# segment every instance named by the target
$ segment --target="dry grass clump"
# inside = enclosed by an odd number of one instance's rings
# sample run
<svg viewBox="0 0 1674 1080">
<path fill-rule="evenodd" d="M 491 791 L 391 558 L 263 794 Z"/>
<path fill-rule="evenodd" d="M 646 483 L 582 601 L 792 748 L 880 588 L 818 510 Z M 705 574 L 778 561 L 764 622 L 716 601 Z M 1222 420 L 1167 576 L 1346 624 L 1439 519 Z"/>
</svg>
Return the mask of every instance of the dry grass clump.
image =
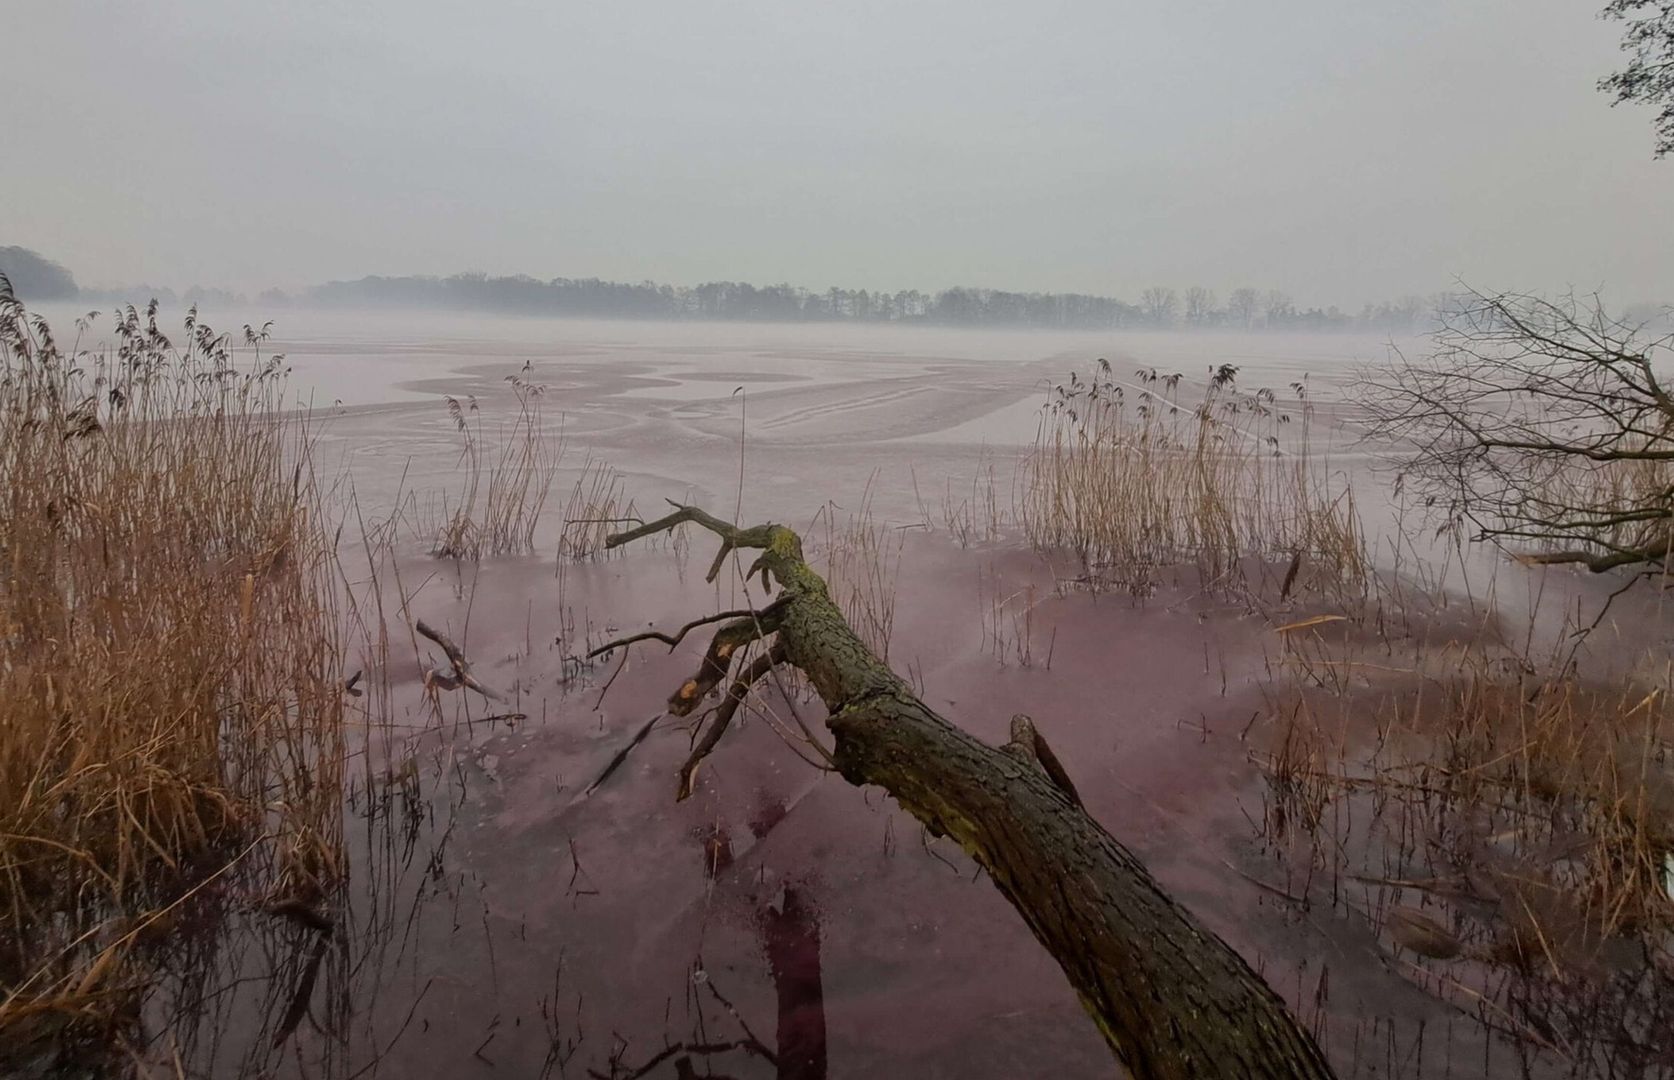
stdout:
<svg viewBox="0 0 1674 1080">
<path fill-rule="evenodd" d="M 1604 686 L 1587 682 L 1569 665 L 1552 665 L 1546 675 L 1526 658 L 1474 649 L 1415 659 L 1407 677 L 1341 693 L 1326 678 L 1279 696 L 1269 771 L 1268 835 L 1303 838 L 1312 854 L 1311 881 L 1329 880 L 1333 901 L 1361 912 L 1399 948 L 1395 955 L 1408 977 L 1514 1042 L 1524 1073 L 1556 1067 L 1558 1075 L 1661 1076 L 1674 1052 L 1674 759 L 1674 712 L 1667 697 L 1674 670 L 1666 667 L 1656 684 Z"/>
<path fill-rule="evenodd" d="M 955 491 L 952 477 L 947 477 L 941 501 L 940 511 L 941 529 L 963 549 L 975 543 L 992 544 L 1000 540 L 1007 525 L 1006 515 L 1000 506 L 996 468 L 992 452 L 985 445 L 980 452 L 968 495 L 962 490 Z M 930 512 L 918 490 L 918 481 L 914 471 L 913 484 L 924 528 L 935 528 Z"/>
<path fill-rule="evenodd" d="M 1031 668 L 1035 661 L 1035 610 L 1043 598 L 1034 583 L 1011 589 L 997 566 L 990 566 L 986 572 L 979 571 L 978 588 L 980 615 L 985 649 L 1000 666 L 1014 663 L 1023 668 Z M 1047 643 L 1046 665 L 1049 671 L 1055 642 L 1055 632 Z"/>
<path fill-rule="evenodd" d="M 1245 395 L 1236 388 L 1236 367 L 1225 364 L 1212 372 L 1196 405 L 1180 403 L 1180 376 L 1140 370 L 1133 385 L 1120 382 L 1103 359 L 1089 381 L 1073 373 L 1068 384 L 1051 390 L 1034 448 L 1024 465 L 1018 513 L 1031 543 L 1039 549 L 1073 551 L 1094 583 L 1111 583 L 1143 596 L 1153 588 L 1159 568 L 1195 565 L 1206 588 L 1222 590 L 1245 588 L 1251 561 L 1291 566 L 1284 589 L 1307 588 L 1347 596 L 1364 592 L 1370 564 L 1351 492 L 1332 489 L 1309 445 L 1310 408 L 1304 383 L 1293 384 L 1294 404 L 1282 406 L 1270 389 Z"/>
<path fill-rule="evenodd" d="M 828 589 L 851 627 L 878 656 L 887 662 L 894 624 L 897 587 L 905 541 L 904 530 L 877 521 L 872 509 L 873 486 L 870 480 L 856 509 L 844 515 L 836 504 L 828 502 L 817 514 L 810 533 L 818 539 Z"/>
<path fill-rule="evenodd" d="M 604 544 L 612 533 L 621 531 L 624 523 L 638 521 L 636 506 L 626 495 L 622 475 L 607 463 L 589 458 L 570 492 L 562 513 L 563 523 L 558 545 L 558 560 L 585 561 L 603 557 L 610 551 Z"/>
<path fill-rule="evenodd" d="M 1576 550 L 1586 558 L 1628 565 L 1645 562 L 1649 575 L 1664 574 L 1674 526 L 1674 460 L 1656 457 L 1674 445 L 1674 421 L 1663 420 L 1655 433 L 1622 439 L 1624 453 L 1646 453 L 1652 457 L 1597 461 L 1578 456 L 1527 459 L 1526 490 L 1520 494 L 1517 512 L 1523 520 L 1506 526 L 1506 538 L 1539 553 L 1524 560 L 1543 563 L 1541 556 Z"/>
<path fill-rule="evenodd" d="M 331 546 L 317 518 L 305 423 L 283 413 L 283 357 L 261 355 L 264 333 L 246 327 L 242 345 L 187 316 L 183 343 L 175 347 L 158 327 L 155 307 L 118 313 L 113 352 L 61 351 L 44 320 L 27 315 L 0 278 L 0 1047 L 49 1030 L 104 1025 L 132 1009 L 143 981 L 144 956 L 199 888 L 232 879 L 269 897 L 311 904 L 341 871 L 342 680 L 329 581 Z"/>
<path fill-rule="evenodd" d="M 502 427 L 494 447 L 487 447 L 477 399 L 446 398 L 449 415 L 463 441 L 460 462 L 465 471 L 465 488 L 451 509 L 444 507 L 443 521 L 436 531 L 433 552 L 438 557 L 469 560 L 532 552 L 537 530 L 563 454 L 563 435 L 553 438 L 547 434 L 542 408 L 545 387 L 518 375 L 506 376 L 514 397 L 517 413 Z"/>
</svg>

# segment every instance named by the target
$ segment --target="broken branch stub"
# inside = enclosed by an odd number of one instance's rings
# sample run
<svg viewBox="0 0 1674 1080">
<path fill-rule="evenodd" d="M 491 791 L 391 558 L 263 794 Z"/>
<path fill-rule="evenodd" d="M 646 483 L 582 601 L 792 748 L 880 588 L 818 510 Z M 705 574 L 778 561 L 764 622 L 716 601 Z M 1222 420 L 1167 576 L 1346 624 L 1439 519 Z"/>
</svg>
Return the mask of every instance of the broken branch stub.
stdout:
<svg viewBox="0 0 1674 1080">
<path fill-rule="evenodd" d="M 826 707 L 837 769 L 851 784 L 880 786 L 934 833 L 952 837 L 982 867 L 1064 972 L 1115 1054 L 1137 1080 L 1181 1080 L 1188 1077 L 1326 1078 L 1333 1075 L 1319 1048 L 1276 995 L 1234 950 L 1166 895 L 1141 862 L 1087 813 L 1062 767 L 1028 719 L 1015 723 L 1007 747 L 988 746 L 936 714 L 858 638 L 828 593 L 826 583 L 804 560 L 799 536 L 775 523 L 740 529 L 695 507 L 673 504 L 672 514 L 607 538 L 608 549 L 691 522 L 720 537 L 722 554 L 709 570 L 712 581 L 730 552 L 746 548 L 762 553 L 750 570 L 781 593 L 770 609 L 725 625 L 716 633 L 699 670 L 670 700 L 671 711 L 690 710 L 726 677 L 742 646 L 773 634 L 774 644 L 733 678 L 725 703 L 727 720 L 750 683 L 783 662 L 801 669 Z M 720 712 L 682 771 L 681 793 L 688 792 L 692 774 L 726 729 Z"/>
<path fill-rule="evenodd" d="M 463 686 L 472 690 L 491 701 L 502 702 L 506 700 L 502 694 L 484 685 L 471 674 L 471 665 L 461 649 L 444 633 L 428 625 L 424 620 L 420 618 L 415 625 L 416 631 L 442 648 L 452 668 L 452 676 L 432 670 L 426 673 L 427 685 L 433 685 L 443 690 L 451 690 Z"/>
</svg>

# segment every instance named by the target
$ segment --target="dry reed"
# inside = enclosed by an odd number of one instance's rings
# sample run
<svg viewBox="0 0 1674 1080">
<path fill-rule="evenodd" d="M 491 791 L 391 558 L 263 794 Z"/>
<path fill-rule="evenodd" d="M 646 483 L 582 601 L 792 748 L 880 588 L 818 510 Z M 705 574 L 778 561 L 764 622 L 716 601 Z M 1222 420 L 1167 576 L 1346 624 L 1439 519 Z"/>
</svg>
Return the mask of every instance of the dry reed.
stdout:
<svg viewBox="0 0 1674 1080">
<path fill-rule="evenodd" d="M 561 432 L 555 437 L 548 435 L 542 409 L 545 387 L 518 375 L 507 376 L 517 410 L 490 447 L 485 437 L 478 399 L 447 397 L 449 415 L 462 439 L 460 462 L 465 474 L 465 486 L 450 508 L 444 502 L 443 523 L 436 529 L 433 552 L 439 557 L 472 560 L 533 552 L 538 527 L 561 461 L 564 443 Z"/>
<path fill-rule="evenodd" d="M 246 327 L 241 341 L 215 332 L 190 313 L 178 347 L 158 327 L 156 306 L 117 312 L 114 349 L 61 350 L 45 321 L 26 312 L 0 278 L 0 887 L 0 1044 L 67 1027 L 105 1025 L 129 1010 L 143 981 L 143 956 L 199 889 L 225 874 L 277 898 L 312 904 L 341 872 L 342 683 L 337 623 L 330 588 L 331 545 L 318 519 L 306 420 L 284 412 L 284 358 L 261 353 L 267 332 Z"/>
<path fill-rule="evenodd" d="M 572 488 L 562 512 L 563 522 L 558 544 L 558 560 L 585 561 L 604 557 L 612 550 L 605 546 L 606 539 L 613 533 L 621 530 L 625 522 L 637 521 L 635 504 L 625 495 L 622 476 L 608 463 L 589 458 Z"/>
<path fill-rule="evenodd" d="M 1236 389 L 1237 368 L 1226 364 L 1212 371 L 1195 406 L 1179 402 L 1181 376 L 1139 370 L 1134 384 L 1124 384 L 1103 360 L 1088 381 L 1076 374 L 1050 392 L 1033 450 L 1023 466 L 1018 513 L 1029 541 L 1038 549 L 1073 551 L 1094 584 L 1112 584 L 1143 596 L 1154 587 L 1159 569 L 1184 564 L 1195 565 L 1205 589 L 1234 590 L 1247 586 L 1250 560 L 1281 564 L 1294 560 L 1304 574 L 1294 585 L 1350 596 L 1363 593 L 1370 567 L 1352 495 L 1344 484 L 1334 491 L 1309 443 L 1310 409 L 1304 382 L 1292 385 L 1295 401 L 1282 406 L 1271 390 L 1245 394 Z"/>
<path fill-rule="evenodd" d="M 816 515 L 813 532 L 821 541 L 824 574 L 830 593 L 847 620 L 871 650 L 887 662 L 894 628 L 896 596 L 905 537 L 902 529 L 877 521 L 872 509 L 874 476 L 867 484 L 857 509 L 840 517 L 840 507 L 829 501 Z"/>
<path fill-rule="evenodd" d="M 1674 668 L 1606 685 L 1582 677 L 1569 650 L 1541 658 L 1489 646 L 1392 649 L 1388 641 L 1356 644 L 1353 628 L 1337 623 L 1301 631 L 1316 641 L 1289 651 L 1299 682 L 1274 695 L 1265 828 L 1270 841 L 1301 838 L 1310 853 L 1309 880 L 1330 883 L 1333 901 L 1360 911 L 1396 945 L 1425 959 L 1412 970 L 1427 989 L 1467 987 L 1480 1023 L 1510 1038 L 1524 1061 L 1523 1075 L 1652 1076 L 1674 1053 L 1669 1017 L 1674 1014 L 1674 713 L 1668 700 Z M 1421 942 L 1410 933 L 1413 904 L 1434 926 Z"/>
</svg>

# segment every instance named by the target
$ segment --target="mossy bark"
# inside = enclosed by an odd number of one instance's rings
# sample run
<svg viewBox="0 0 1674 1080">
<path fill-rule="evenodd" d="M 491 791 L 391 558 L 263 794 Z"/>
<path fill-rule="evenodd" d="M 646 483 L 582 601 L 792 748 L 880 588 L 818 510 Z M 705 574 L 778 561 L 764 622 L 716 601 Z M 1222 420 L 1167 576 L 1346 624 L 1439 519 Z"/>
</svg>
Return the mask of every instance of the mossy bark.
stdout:
<svg viewBox="0 0 1674 1080">
<path fill-rule="evenodd" d="M 692 507 L 679 507 L 674 514 L 610 538 L 611 547 L 692 521 L 723 540 L 711 577 L 735 548 L 762 551 L 751 570 L 780 590 L 770 610 L 723 626 L 697 674 L 669 699 L 672 710 L 688 713 L 707 692 L 722 682 L 741 641 L 776 633 L 775 655 L 803 671 L 828 709 L 836 769 L 853 784 L 880 786 L 932 831 L 953 838 L 982 867 L 1059 964 L 1118 1059 L 1140 1080 L 1210 1077 L 1324 1078 L 1333 1075 L 1320 1050 L 1278 997 L 1236 952 L 1170 898 L 1135 857 L 1083 809 L 1072 788 L 1052 776 L 1056 765 L 1029 724 L 1014 725 L 1014 740 L 1002 747 L 988 746 L 936 714 L 860 640 L 833 602 L 821 577 L 806 564 L 796 532 L 775 524 L 739 529 Z M 689 790 L 692 761 L 682 781 L 682 795 Z"/>
</svg>

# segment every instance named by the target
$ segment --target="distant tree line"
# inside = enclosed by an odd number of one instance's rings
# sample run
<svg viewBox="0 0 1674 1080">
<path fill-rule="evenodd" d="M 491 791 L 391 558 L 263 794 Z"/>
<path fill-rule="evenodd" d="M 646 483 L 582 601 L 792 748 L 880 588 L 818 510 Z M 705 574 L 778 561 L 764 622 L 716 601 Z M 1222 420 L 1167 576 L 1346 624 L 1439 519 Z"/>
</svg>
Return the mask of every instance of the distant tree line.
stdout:
<svg viewBox="0 0 1674 1080">
<path fill-rule="evenodd" d="M 207 309 L 220 309 L 250 306 L 250 301 L 244 294 L 225 289 L 195 285 L 180 291 L 167 287 L 142 284 L 141 285 L 90 289 L 82 288 L 77 295 L 79 301 L 91 305 L 119 305 L 155 299 L 165 306 L 195 306 Z M 256 308 L 274 305 L 284 305 L 292 302 L 281 292 L 270 290 L 257 297 Z"/>
<path fill-rule="evenodd" d="M 829 288 L 821 292 L 784 284 L 761 287 L 739 282 L 712 282 L 690 287 L 561 278 L 544 281 L 527 276 L 495 277 L 473 272 L 445 277 L 367 277 L 352 281 L 334 281 L 293 296 L 263 293 L 264 304 L 291 302 L 336 307 L 420 306 L 445 309 L 616 318 L 761 321 L 890 322 L 1003 327 L 1098 329 L 1205 329 L 1414 332 L 1427 329 L 1448 298 L 1411 296 L 1348 313 L 1337 308 L 1301 307 L 1282 291 L 1239 288 L 1222 304 L 1214 291 L 1197 285 L 1184 291 L 1158 286 L 1144 290 L 1137 304 L 1105 296 L 956 287 L 937 292 Z"/>
<path fill-rule="evenodd" d="M 1105 296 L 956 287 L 936 292 L 829 288 L 821 292 L 783 283 L 761 287 L 741 282 L 711 282 L 691 287 L 581 279 L 459 273 L 451 276 L 370 276 L 350 281 L 335 281 L 293 293 L 267 289 L 252 302 L 263 314 L 287 306 L 355 308 L 414 308 L 596 318 L 791 322 L 920 323 L 961 326 L 1081 329 L 1271 330 L 1317 332 L 1423 333 L 1435 328 L 1460 303 L 1455 295 L 1408 296 L 1346 312 L 1336 307 L 1301 307 L 1286 292 L 1245 287 L 1233 290 L 1223 301 L 1211 288 L 1153 286 L 1142 291 L 1136 304 Z M 151 286 L 96 290 L 78 289 L 69 270 L 25 248 L 0 246 L 0 271 L 10 278 L 17 294 L 26 301 L 77 299 L 90 304 L 115 304 L 155 298 L 164 303 L 220 308 L 251 306 L 244 295 L 196 285 L 182 292 Z M 1642 305 L 1623 314 L 1629 322 L 1660 323 L 1668 318 L 1668 308 Z"/>
<path fill-rule="evenodd" d="M 0 246 L 0 271 L 10 282 L 15 296 L 25 301 L 45 301 L 77 298 L 80 292 L 71 272 L 61 265 L 29 249 L 15 246 Z"/>
</svg>

